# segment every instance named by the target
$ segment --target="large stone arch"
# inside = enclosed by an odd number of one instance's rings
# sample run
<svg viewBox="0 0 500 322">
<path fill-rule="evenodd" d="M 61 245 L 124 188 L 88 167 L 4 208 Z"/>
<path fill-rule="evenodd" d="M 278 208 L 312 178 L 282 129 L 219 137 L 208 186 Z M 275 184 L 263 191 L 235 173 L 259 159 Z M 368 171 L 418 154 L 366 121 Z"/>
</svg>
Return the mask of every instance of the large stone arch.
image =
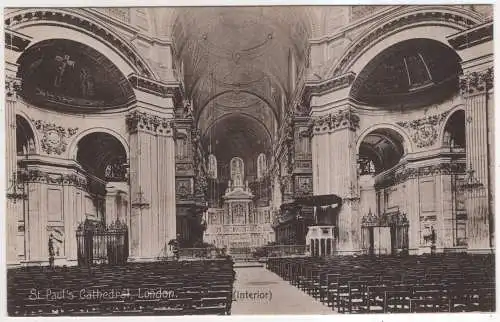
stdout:
<svg viewBox="0 0 500 322">
<path fill-rule="evenodd" d="M 361 144 L 367 135 L 377 130 L 388 129 L 393 131 L 400 135 L 403 139 L 404 156 L 413 152 L 415 148 L 414 147 L 411 139 L 408 133 L 401 127 L 397 125 L 389 123 L 380 123 L 375 125 L 374 125 L 367 128 L 362 132 L 358 135 L 356 143 L 356 151 L 359 151 Z"/>
<path fill-rule="evenodd" d="M 130 150 L 128 141 L 119 133 L 111 129 L 102 127 L 93 127 L 81 132 L 71 141 L 67 150 L 67 157 L 72 160 L 76 160 L 78 148 L 78 144 L 81 140 L 83 138 L 90 134 L 95 133 L 105 133 L 111 135 L 121 143 L 125 149 L 126 155 L 129 160 L 129 156 Z"/>
<path fill-rule="evenodd" d="M 329 75 L 339 75 L 350 71 L 358 74 L 364 67 L 370 61 L 388 47 L 405 40 L 420 38 L 430 39 L 438 41 L 451 48 L 447 40 L 447 37 L 481 22 L 483 18 L 479 14 L 462 8 L 438 6 L 409 6 L 403 8 L 399 11 L 395 12 L 393 16 L 386 20 L 379 21 L 367 29 L 372 32 L 364 33 L 351 44 L 336 64 L 331 69 Z M 432 32 L 428 31 L 430 26 L 432 26 Z"/>
<path fill-rule="evenodd" d="M 440 127 L 439 131 L 439 135 L 437 141 L 438 142 L 442 145 L 444 141 L 444 137 L 447 125 L 450 119 L 456 112 L 461 111 L 466 112 L 464 104 L 461 103 L 454 106 L 449 110 Z M 465 123 L 464 126 L 465 128 Z"/>
<path fill-rule="evenodd" d="M 16 113 L 16 118 L 21 117 L 28 124 L 30 128 L 33 133 L 33 137 L 35 145 L 35 154 L 40 154 L 40 139 L 32 120 L 24 111 L 17 110 Z"/>
<path fill-rule="evenodd" d="M 130 74 L 138 74 L 147 78 L 159 79 L 153 70 L 132 45 L 115 32 L 105 27 L 94 18 L 87 16 L 81 12 L 76 13 L 68 9 L 53 9 L 23 9 L 14 11 L 6 15 L 5 20 L 4 19 L 6 28 L 28 35 L 31 39 L 30 47 L 42 41 L 57 38 L 64 39 L 75 40 L 95 49 L 116 64 L 116 65 L 127 78 Z"/>
</svg>

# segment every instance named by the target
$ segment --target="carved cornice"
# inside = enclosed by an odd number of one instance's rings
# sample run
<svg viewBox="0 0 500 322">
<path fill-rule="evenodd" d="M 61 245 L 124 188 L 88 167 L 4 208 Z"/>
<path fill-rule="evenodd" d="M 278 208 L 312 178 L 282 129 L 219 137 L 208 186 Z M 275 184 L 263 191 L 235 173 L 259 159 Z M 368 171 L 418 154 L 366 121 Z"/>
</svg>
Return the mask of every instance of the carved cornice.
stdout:
<svg viewBox="0 0 500 322">
<path fill-rule="evenodd" d="M 488 41 L 493 41 L 493 22 L 491 21 L 486 23 L 464 31 L 448 37 L 448 42 L 452 45 L 455 50 L 460 50 L 472 47 Z"/>
<path fill-rule="evenodd" d="M 312 119 L 310 125 L 312 126 L 313 134 L 317 134 L 322 133 L 333 131 L 340 129 L 347 128 L 353 131 L 359 130 L 359 123 L 360 119 L 356 112 L 351 109 L 352 108 L 348 108 L 340 111 Z"/>
<path fill-rule="evenodd" d="M 470 72 L 460 77 L 460 91 L 463 96 L 473 95 L 487 92 L 488 91 L 493 88 L 494 80 L 494 73 L 493 66 L 484 70 L 477 72 Z"/>
<path fill-rule="evenodd" d="M 5 94 L 7 99 L 16 99 L 21 89 L 22 82 L 20 78 L 15 78 L 7 77 L 5 81 Z"/>
<path fill-rule="evenodd" d="M 452 24 L 461 28 L 468 28 L 478 23 L 466 17 L 450 11 L 428 11 L 426 12 L 413 12 L 404 16 L 394 19 L 377 28 L 363 38 L 351 47 L 341 59 L 334 69 L 331 75 L 336 75 L 342 73 L 353 60 L 365 49 L 371 47 L 370 44 L 383 37 L 382 36 L 402 27 L 425 22 L 439 22 L 447 24 Z"/>
<path fill-rule="evenodd" d="M 439 163 L 431 165 L 420 167 L 402 167 L 393 172 L 384 174 L 380 177 L 377 176 L 375 186 L 378 188 L 383 188 L 400 184 L 410 179 L 415 179 L 421 177 L 426 177 L 440 175 L 465 174 L 466 167 L 466 163 Z"/>
<path fill-rule="evenodd" d="M 154 115 L 149 114 L 144 112 L 134 111 L 126 115 L 127 128 L 130 133 L 134 133 L 138 131 L 142 131 L 157 135 L 161 135 L 168 136 L 173 135 L 173 120 L 171 120 Z"/>
<path fill-rule="evenodd" d="M 153 77 L 153 73 L 144 60 L 136 51 L 136 50 L 123 39 L 106 28 L 80 14 L 64 9 L 22 9 L 18 14 L 8 17 L 5 21 L 6 28 L 13 28 L 21 24 L 45 21 L 53 21 L 73 26 L 74 27 L 84 29 L 95 37 L 100 39 L 111 45 L 125 58 L 136 67 L 140 74 L 147 77 Z"/>
<path fill-rule="evenodd" d="M 174 105 L 178 105 L 178 102 L 182 101 L 182 84 L 179 82 L 175 82 L 167 83 L 161 82 L 135 74 L 128 75 L 128 80 L 135 89 L 157 96 L 164 97 L 170 97 L 174 99 Z"/>
<path fill-rule="evenodd" d="M 67 144 L 66 139 L 74 136 L 77 132 L 79 128 L 66 128 L 59 126 L 54 123 L 47 122 L 43 120 L 33 120 L 34 125 L 37 130 L 44 135 L 43 136 L 41 142 L 41 146 L 42 150 L 48 154 L 55 154 L 60 155 L 66 151 Z"/>
<path fill-rule="evenodd" d="M 31 183 L 55 184 L 62 185 L 69 185 L 74 186 L 83 190 L 88 190 L 89 185 L 89 181 L 86 177 L 82 175 L 72 174 L 65 174 L 53 173 L 44 171 L 37 169 L 29 169 L 22 172 L 22 176 L 21 178 L 22 182 Z"/>
<path fill-rule="evenodd" d="M 447 110 L 446 112 L 436 115 L 429 116 L 421 119 L 406 121 L 397 122 L 398 125 L 411 131 L 411 136 L 413 141 L 417 147 L 422 148 L 432 146 L 435 142 L 439 135 L 439 128 L 440 124 L 444 121 L 449 113 Z"/>
<path fill-rule="evenodd" d="M 306 84 L 303 96 L 304 98 L 304 104 L 308 103 L 313 95 L 318 95 L 327 91 L 333 91 L 341 89 L 350 86 L 354 82 L 356 75 L 352 72 L 348 72 L 348 73 L 332 78 L 323 81 L 317 82 L 310 81 L 306 83 Z"/>
<path fill-rule="evenodd" d="M 6 29 L 5 32 L 5 48 L 18 52 L 20 52 L 24 51 L 26 47 L 30 44 L 31 40 L 31 37 L 26 36 L 11 30 Z"/>
</svg>

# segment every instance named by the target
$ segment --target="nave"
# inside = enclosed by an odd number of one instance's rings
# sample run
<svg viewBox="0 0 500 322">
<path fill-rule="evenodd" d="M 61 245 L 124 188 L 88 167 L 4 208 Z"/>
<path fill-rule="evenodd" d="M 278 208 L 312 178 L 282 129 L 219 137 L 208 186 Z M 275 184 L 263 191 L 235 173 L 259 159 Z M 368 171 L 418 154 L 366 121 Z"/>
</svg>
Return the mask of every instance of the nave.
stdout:
<svg viewBox="0 0 500 322">
<path fill-rule="evenodd" d="M 18 268 L 8 270 L 8 316 L 66 316 L 179 315 L 210 314 L 225 315 L 231 313 L 231 300 L 234 275 L 232 260 L 222 259 L 215 260 L 142 263 L 130 263 L 120 266 L 70 267 L 58 267 L 50 268 L 46 266 Z"/>
<path fill-rule="evenodd" d="M 495 312 L 495 260 L 493 255 L 446 254 L 444 255 L 400 256 L 340 256 L 328 258 L 281 258 L 269 259 L 266 267 L 312 297 L 319 300 L 334 311 L 341 313 L 414 313 L 437 312 Z"/>
<path fill-rule="evenodd" d="M 329 314 L 333 313 L 327 306 L 323 305 L 320 301 L 309 296 L 305 293 L 294 287 L 272 272 L 262 267 L 235 267 L 236 272 L 233 295 L 232 314 Z"/>
</svg>

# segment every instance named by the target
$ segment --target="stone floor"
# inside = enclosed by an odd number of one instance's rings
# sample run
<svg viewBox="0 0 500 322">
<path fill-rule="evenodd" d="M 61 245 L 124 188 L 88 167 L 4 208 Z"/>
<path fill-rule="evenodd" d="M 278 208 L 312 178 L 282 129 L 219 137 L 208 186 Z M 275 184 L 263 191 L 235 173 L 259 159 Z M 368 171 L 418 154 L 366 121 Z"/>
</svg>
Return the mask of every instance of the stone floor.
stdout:
<svg viewBox="0 0 500 322">
<path fill-rule="evenodd" d="M 231 312 L 232 315 L 243 314 L 330 314 L 334 313 L 331 309 L 282 279 L 275 274 L 262 267 L 235 267 L 236 277 L 233 296 L 234 300 Z"/>
</svg>

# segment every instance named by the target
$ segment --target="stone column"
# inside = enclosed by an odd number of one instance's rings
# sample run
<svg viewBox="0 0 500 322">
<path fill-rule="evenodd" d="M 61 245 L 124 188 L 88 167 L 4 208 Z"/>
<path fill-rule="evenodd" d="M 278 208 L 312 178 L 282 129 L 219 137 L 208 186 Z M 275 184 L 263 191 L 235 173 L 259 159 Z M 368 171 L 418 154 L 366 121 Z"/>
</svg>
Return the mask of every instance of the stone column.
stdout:
<svg viewBox="0 0 500 322">
<path fill-rule="evenodd" d="M 466 160 L 468 173 L 465 180 L 465 190 L 467 217 L 468 215 L 467 232 L 468 249 L 473 250 L 489 249 L 492 245 L 490 239 L 493 215 L 490 200 L 490 163 L 492 163 L 491 154 L 492 144 L 490 140 L 488 127 L 489 119 L 493 117 L 490 98 L 493 94 L 493 66 L 488 68 L 476 71 L 465 72 L 465 76 L 461 80 L 461 87 L 466 107 Z"/>
<path fill-rule="evenodd" d="M 19 198 L 24 191 L 18 191 L 17 162 L 16 133 L 16 115 L 17 93 L 20 86 L 20 80 L 14 77 L 14 71 L 10 71 L 7 67 L 6 71 L 5 96 L 5 133 L 6 151 L 5 149 L 6 173 L 5 182 L 7 186 L 6 213 L 6 235 L 7 249 L 6 257 L 7 265 L 12 265 L 17 263 L 17 256 L 18 252 L 17 245 L 17 228 L 19 212 L 22 207 L 23 200 Z"/>
<path fill-rule="evenodd" d="M 409 175 L 409 177 L 405 184 L 406 184 L 407 198 L 405 199 L 407 205 L 406 207 L 407 217 L 409 225 L 408 230 L 408 245 L 410 254 L 414 255 L 419 253 L 420 241 L 420 201 L 419 184 L 419 180 L 417 174 L 417 169 L 412 170 L 410 168 L 407 172 L 413 172 L 413 175 Z"/>
<path fill-rule="evenodd" d="M 150 260 L 166 254 L 168 241 L 176 237 L 175 190 L 175 152 L 173 136 L 172 120 L 161 116 L 137 109 L 127 115 L 127 123 L 130 136 L 130 173 L 131 219 L 130 226 L 131 258 L 138 260 Z"/>
<path fill-rule="evenodd" d="M 466 201 L 467 221 L 467 241 L 469 250 L 479 250 L 493 247 L 494 226 L 493 221 L 494 216 L 493 195 L 494 168 L 493 155 L 493 81 L 493 21 L 489 21 L 448 37 L 449 43 L 456 49 L 461 58 L 463 73 L 460 80 L 460 89 L 465 104 L 466 134 L 466 159 L 468 172 L 464 189 Z"/>
<path fill-rule="evenodd" d="M 312 155 L 313 195 L 335 194 L 343 199 L 339 213 L 337 249 L 344 252 L 351 252 L 361 249 L 361 220 L 358 213 L 359 203 L 359 191 L 357 179 L 356 142 L 356 132 L 359 127 L 359 117 L 348 99 L 351 85 L 355 77 L 351 72 L 321 82 L 307 84 L 305 100 L 310 102 L 312 127 Z"/>
<path fill-rule="evenodd" d="M 320 116 L 314 119 L 313 134 L 313 178 L 315 195 L 335 194 L 341 197 L 343 201 L 340 209 L 338 227 L 339 234 L 337 242 L 339 251 L 352 251 L 360 249 L 361 245 L 360 231 L 361 223 L 358 212 L 359 204 L 357 177 L 355 133 L 358 127 L 359 119 L 355 111 L 348 103 L 334 109 L 328 114 Z"/>
</svg>

